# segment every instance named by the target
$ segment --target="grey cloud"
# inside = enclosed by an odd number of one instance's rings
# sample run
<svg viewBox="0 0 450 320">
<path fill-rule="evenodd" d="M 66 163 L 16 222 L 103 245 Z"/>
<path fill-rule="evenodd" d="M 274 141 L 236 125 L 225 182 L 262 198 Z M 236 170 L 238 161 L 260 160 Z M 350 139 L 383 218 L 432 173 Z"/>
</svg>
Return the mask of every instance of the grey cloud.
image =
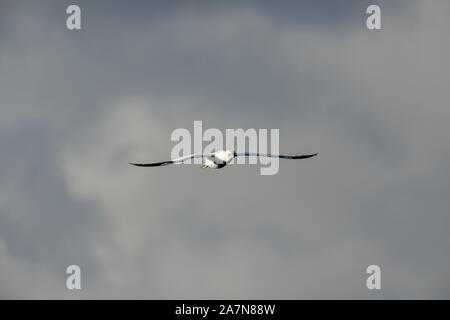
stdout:
<svg viewBox="0 0 450 320">
<path fill-rule="evenodd" d="M 448 55 L 450 47 L 444 40 L 449 26 L 445 16 L 447 2 L 383 4 L 383 30 L 371 33 L 364 28 L 364 3 L 341 5 L 290 3 L 278 8 L 267 2 L 225 2 L 205 8 L 196 3 L 165 5 L 161 2 L 106 3 L 82 2 L 84 25 L 80 33 L 64 30 L 65 2 L 35 4 L 5 2 L 10 14 L 2 21 L 0 61 L 1 130 L 0 199 L 0 285 L 2 297 L 63 298 L 121 297 L 170 298 L 413 298 L 448 297 L 449 252 L 448 215 L 449 168 L 448 119 Z M 278 176 L 261 177 L 257 166 L 234 166 L 216 171 L 187 166 L 142 170 L 125 165 L 132 160 L 162 160 L 170 154 L 172 129 L 183 127 L 190 129 L 194 120 L 205 120 L 204 127 L 231 128 L 280 128 L 281 151 L 320 152 L 314 161 L 282 162 Z M 80 263 L 85 279 L 80 294 L 64 290 L 66 265 Z M 365 287 L 365 268 L 371 263 L 382 266 L 382 292 L 370 292 Z"/>
</svg>

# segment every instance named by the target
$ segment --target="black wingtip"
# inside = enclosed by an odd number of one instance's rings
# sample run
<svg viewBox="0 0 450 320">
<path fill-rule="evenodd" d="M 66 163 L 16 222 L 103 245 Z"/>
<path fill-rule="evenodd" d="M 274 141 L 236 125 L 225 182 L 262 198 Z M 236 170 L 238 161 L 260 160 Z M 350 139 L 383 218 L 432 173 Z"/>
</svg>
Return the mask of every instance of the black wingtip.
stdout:
<svg viewBox="0 0 450 320">
<path fill-rule="evenodd" d="M 302 155 L 298 156 L 294 156 L 293 159 L 304 159 L 314 157 L 318 155 L 318 153 L 314 153 L 316 154 Z"/>
<path fill-rule="evenodd" d="M 136 166 L 141 167 L 152 167 L 163 166 L 174 163 L 173 161 L 162 161 L 164 162 L 150 163 L 130 163 L 128 164 Z"/>
<path fill-rule="evenodd" d="M 136 163 L 128 163 L 131 165 L 140 167 L 144 167 L 153 166 L 152 164 Z"/>
<path fill-rule="evenodd" d="M 139 164 L 137 163 L 127 163 L 130 164 L 128 165 L 139 166 Z"/>
</svg>

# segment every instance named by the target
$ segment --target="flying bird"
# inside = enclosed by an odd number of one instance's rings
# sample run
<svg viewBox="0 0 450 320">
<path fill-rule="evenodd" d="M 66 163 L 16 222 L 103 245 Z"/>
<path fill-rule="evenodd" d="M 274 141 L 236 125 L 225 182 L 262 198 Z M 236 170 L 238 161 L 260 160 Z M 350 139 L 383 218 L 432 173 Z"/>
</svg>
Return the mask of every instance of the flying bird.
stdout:
<svg viewBox="0 0 450 320">
<path fill-rule="evenodd" d="M 207 154 L 193 154 L 182 157 L 175 159 L 166 161 L 151 163 L 128 163 L 135 166 L 146 167 L 151 167 L 164 166 L 174 164 L 178 164 L 182 163 L 187 160 L 195 158 L 204 158 L 204 161 L 200 168 L 208 168 L 218 169 L 222 168 L 232 161 L 236 157 L 243 156 L 272 157 L 286 159 L 301 159 L 310 158 L 315 156 L 319 153 L 303 155 L 277 155 L 254 153 L 244 152 L 246 153 L 238 153 L 228 150 L 222 150 Z"/>
</svg>

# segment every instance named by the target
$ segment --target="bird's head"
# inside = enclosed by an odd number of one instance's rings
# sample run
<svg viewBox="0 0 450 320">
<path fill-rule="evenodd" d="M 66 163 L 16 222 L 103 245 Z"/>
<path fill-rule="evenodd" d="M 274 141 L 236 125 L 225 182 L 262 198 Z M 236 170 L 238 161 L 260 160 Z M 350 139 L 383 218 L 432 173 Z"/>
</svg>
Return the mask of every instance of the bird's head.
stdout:
<svg viewBox="0 0 450 320">
<path fill-rule="evenodd" d="M 225 162 L 228 162 L 232 160 L 235 156 L 235 152 L 228 150 L 226 150 L 225 153 Z"/>
</svg>

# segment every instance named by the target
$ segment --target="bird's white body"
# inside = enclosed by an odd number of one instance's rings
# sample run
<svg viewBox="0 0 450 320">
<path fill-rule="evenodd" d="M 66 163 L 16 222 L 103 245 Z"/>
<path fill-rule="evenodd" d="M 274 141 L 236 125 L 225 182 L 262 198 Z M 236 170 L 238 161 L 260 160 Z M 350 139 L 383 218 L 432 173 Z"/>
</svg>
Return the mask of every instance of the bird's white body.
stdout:
<svg viewBox="0 0 450 320">
<path fill-rule="evenodd" d="M 221 150 L 211 154 L 211 155 L 205 158 L 204 162 L 201 167 L 202 168 L 207 168 L 207 167 L 215 169 L 223 168 L 226 165 L 234 158 L 235 154 L 235 153 L 229 150 Z"/>
</svg>

